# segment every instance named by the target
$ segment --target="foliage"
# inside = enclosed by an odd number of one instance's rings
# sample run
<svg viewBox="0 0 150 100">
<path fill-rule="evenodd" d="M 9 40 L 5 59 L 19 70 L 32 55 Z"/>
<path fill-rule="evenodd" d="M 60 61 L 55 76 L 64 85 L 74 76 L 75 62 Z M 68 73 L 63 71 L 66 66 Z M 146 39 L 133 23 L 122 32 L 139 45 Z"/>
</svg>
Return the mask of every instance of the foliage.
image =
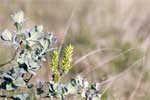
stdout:
<svg viewBox="0 0 150 100">
<path fill-rule="evenodd" d="M 43 98 L 58 98 L 62 100 L 64 100 L 66 96 L 70 94 L 79 95 L 85 99 L 86 100 L 98 100 L 101 98 L 100 89 L 100 85 L 96 83 L 97 84 L 90 84 L 90 83 L 79 76 L 76 78 L 72 78 L 68 83 L 64 84 L 61 83 L 60 80 L 62 76 L 67 74 L 72 67 L 71 62 L 72 62 L 73 46 L 71 45 L 67 46 L 64 51 L 64 54 L 62 60 L 60 58 L 57 49 L 53 48 L 55 46 L 52 46 L 56 43 L 56 39 L 53 34 L 54 33 L 48 32 L 44 32 L 43 30 L 43 26 L 41 25 L 37 25 L 35 26 L 31 29 L 24 29 L 23 25 L 26 20 L 25 19 L 23 11 L 19 11 L 11 15 L 11 16 L 14 22 L 14 26 L 16 27 L 16 31 L 11 32 L 7 29 L 2 32 L 1 37 L 1 38 L 6 45 L 12 46 L 16 50 L 16 54 L 13 62 L 14 62 L 11 69 L 5 72 L 4 70 L 2 73 L 0 88 L 2 90 L 4 90 L 13 93 L 10 95 L 1 95 L 0 97 L 10 98 L 14 100 L 31 100 L 34 98 L 31 99 L 31 94 L 25 91 L 21 91 L 19 90 L 23 88 L 29 91 L 33 91 L 34 95 L 35 95 L 36 99 Z M 48 81 L 49 82 L 45 81 L 37 80 L 36 84 L 31 84 L 29 81 L 35 76 L 36 76 L 38 70 L 40 70 L 43 61 L 46 61 L 46 54 L 49 52 L 53 52 L 52 56 L 51 61 L 52 80 Z M 28 74 L 29 78 L 24 77 Z"/>
</svg>

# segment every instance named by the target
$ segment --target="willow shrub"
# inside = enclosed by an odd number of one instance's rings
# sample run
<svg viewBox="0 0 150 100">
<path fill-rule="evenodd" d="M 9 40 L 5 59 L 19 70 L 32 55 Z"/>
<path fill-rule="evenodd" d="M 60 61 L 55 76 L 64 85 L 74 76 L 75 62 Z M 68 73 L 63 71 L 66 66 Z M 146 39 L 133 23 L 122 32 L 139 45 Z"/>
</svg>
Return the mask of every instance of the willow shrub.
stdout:
<svg viewBox="0 0 150 100">
<path fill-rule="evenodd" d="M 16 50 L 16 54 L 13 60 L 13 63 L 11 69 L 6 71 L 1 70 L 2 74 L 1 77 L 0 87 L 1 91 L 5 91 L 8 95 L 1 95 L 0 97 L 3 98 L 9 98 L 15 100 L 27 100 L 47 98 L 53 99 L 58 98 L 56 99 L 65 100 L 66 95 L 78 95 L 82 97 L 83 99 L 88 100 L 100 100 L 101 95 L 100 91 L 100 87 L 98 83 L 91 84 L 86 80 L 79 76 L 76 77 L 71 79 L 66 83 L 65 84 L 61 83 L 60 79 L 70 71 L 72 67 L 72 64 L 71 66 L 73 51 L 74 47 L 72 45 L 68 45 L 64 50 L 63 53 L 63 57 L 64 58 L 60 59 L 58 50 L 54 46 L 56 42 L 56 39 L 53 33 L 49 32 L 44 32 L 43 30 L 43 26 L 41 25 L 37 25 L 30 29 L 25 29 L 23 25 L 24 24 L 26 20 L 25 20 L 23 11 L 19 11 L 11 15 L 16 30 L 12 31 L 7 30 L 6 28 L 1 34 L 1 39 L 5 45 L 7 45 L 11 46 Z M 30 81 L 37 74 L 37 70 L 40 70 L 43 61 L 46 61 L 46 56 L 48 52 L 52 52 L 51 61 L 51 65 L 49 65 L 51 69 L 52 74 L 48 77 L 52 77 L 53 78 L 49 81 L 37 80 L 34 84 L 28 81 Z M 34 93 L 35 97 L 31 98 L 30 89 Z M 23 91 L 19 91 L 22 89 L 23 89 Z M 28 76 L 28 78 L 26 77 L 24 76 Z"/>
</svg>

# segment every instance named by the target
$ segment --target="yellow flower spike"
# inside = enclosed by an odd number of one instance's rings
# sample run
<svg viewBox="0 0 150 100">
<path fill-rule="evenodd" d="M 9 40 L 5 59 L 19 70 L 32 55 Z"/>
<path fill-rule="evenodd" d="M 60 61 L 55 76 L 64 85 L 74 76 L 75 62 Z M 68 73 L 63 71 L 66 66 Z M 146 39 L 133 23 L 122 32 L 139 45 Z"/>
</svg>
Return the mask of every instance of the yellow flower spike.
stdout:
<svg viewBox="0 0 150 100">
<path fill-rule="evenodd" d="M 70 45 L 66 47 L 64 51 L 64 55 L 62 60 L 61 67 L 62 71 L 66 73 L 70 71 L 69 70 L 73 67 L 71 65 L 72 59 L 73 47 L 74 46 Z M 59 58 L 60 60 L 58 51 L 55 50 L 52 55 L 51 65 L 53 74 L 54 75 L 53 78 L 54 82 L 59 82 L 61 78 L 61 75 L 59 71 L 60 71 L 59 68 Z"/>
<path fill-rule="evenodd" d="M 56 83 L 60 81 L 61 77 L 59 72 L 57 71 L 58 72 L 54 72 L 54 82 Z"/>
<path fill-rule="evenodd" d="M 51 64 L 52 68 L 52 72 L 58 72 L 59 60 L 59 56 L 58 51 L 54 51 L 52 55 L 52 59 Z"/>
<path fill-rule="evenodd" d="M 66 47 L 64 51 L 64 56 L 62 62 L 62 67 L 63 71 L 67 73 L 68 71 L 69 73 L 69 70 L 73 67 L 71 65 L 73 52 L 74 47 L 71 45 L 70 45 Z"/>
</svg>

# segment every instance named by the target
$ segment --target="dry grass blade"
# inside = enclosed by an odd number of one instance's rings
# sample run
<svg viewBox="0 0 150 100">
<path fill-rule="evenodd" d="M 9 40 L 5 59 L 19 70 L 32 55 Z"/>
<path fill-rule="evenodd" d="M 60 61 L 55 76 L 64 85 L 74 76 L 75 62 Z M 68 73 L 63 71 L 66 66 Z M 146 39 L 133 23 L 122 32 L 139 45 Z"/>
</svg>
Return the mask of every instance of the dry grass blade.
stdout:
<svg viewBox="0 0 150 100">
<path fill-rule="evenodd" d="M 101 86 L 105 85 L 109 83 L 110 83 L 110 86 L 104 89 L 104 92 L 103 90 L 102 95 L 110 88 L 115 80 L 119 79 L 129 71 L 132 69 L 130 68 L 132 68 L 138 64 L 142 61 L 144 57 L 142 57 L 140 58 L 130 65 L 130 67 L 129 67 L 125 70 L 119 74 L 108 79 L 100 83 Z"/>
<path fill-rule="evenodd" d="M 110 48 L 104 48 L 100 49 L 101 48 L 94 50 L 83 56 L 73 63 L 73 66 L 77 64 L 88 57 L 98 52 L 101 52 L 107 50 L 120 51 L 122 51 L 120 49 Z"/>
<path fill-rule="evenodd" d="M 64 32 L 64 36 L 61 42 L 58 52 L 60 53 L 63 45 L 65 41 L 68 31 L 68 30 L 70 26 L 75 12 L 76 8 L 77 7 L 75 7 L 72 12 L 67 24 L 65 29 Z"/>
<path fill-rule="evenodd" d="M 144 57 L 141 57 L 141 58 L 137 60 L 132 64 L 131 63 L 130 68 L 129 66 L 126 70 L 115 76 L 106 80 L 106 81 L 101 82 L 100 84 L 103 85 L 110 83 L 110 84 L 111 85 L 104 90 L 109 90 L 107 89 L 110 88 L 115 80 L 119 79 L 123 76 L 121 75 L 125 75 L 128 71 L 132 70 L 130 69 L 132 68 L 136 65 L 143 60 Z M 103 95 L 105 91 L 102 93 Z"/>
<path fill-rule="evenodd" d="M 133 48 L 131 48 L 119 54 L 112 58 L 100 65 L 96 67 L 91 69 L 89 73 L 89 71 L 85 71 L 79 74 L 81 74 L 86 75 L 91 72 L 96 70 L 96 69 L 101 67 L 115 59 L 127 53 L 132 51 L 133 50 L 135 49 Z M 85 72 L 86 72 L 86 73 L 85 74 Z"/>
<path fill-rule="evenodd" d="M 142 62 L 140 61 L 144 58 L 142 57 L 140 58 L 130 65 L 130 67 L 129 67 L 125 70 L 119 74 L 108 79 L 100 83 L 102 85 L 104 85 L 117 79 L 122 78 L 120 77 L 126 73 L 132 69 L 130 68 L 132 68 L 140 62 Z"/>
<path fill-rule="evenodd" d="M 134 90 L 133 91 L 129 97 L 129 99 L 127 100 L 133 100 L 133 99 L 135 96 L 140 86 L 141 86 L 142 80 L 144 76 L 144 74 L 146 70 L 146 62 L 148 58 L 148 54 L 150 50 L 150 39 L 148 36 L 148 45 L 147 43 L 148 47 L 147 45 L 147 50 L 146 50 L 143 62 L 143 68 L 138 80 Z"/>
</svg>

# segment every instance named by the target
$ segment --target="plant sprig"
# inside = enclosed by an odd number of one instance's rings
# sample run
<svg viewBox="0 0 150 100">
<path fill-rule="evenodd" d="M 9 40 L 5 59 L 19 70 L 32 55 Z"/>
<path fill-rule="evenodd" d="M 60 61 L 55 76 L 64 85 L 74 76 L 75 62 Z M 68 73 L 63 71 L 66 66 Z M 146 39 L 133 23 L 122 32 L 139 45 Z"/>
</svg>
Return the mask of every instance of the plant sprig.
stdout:
<svg viewBox="0 0 150 100">
<path fill-rule="evenodd" d="M 87 81 L 80 77 L 74 78 L 73 78 L 68 82 L 64 84 L 62 84 L 60 79 L 70 71 L 72 67 L 72 63 L 71 65 L 73 52 L 74 47 L 72 45 L 68 45 L 64 50 L 63 58 L 61 59 L 57 50 L 54 50 L 53 46 L 56 42 L 56 38 L 52 32 L 44 32 L 43 27 L 42 25 L 35 25 L 33 28 L 29 29 L 25 29 L 23 25 L 25 23 L 25 19 L 23 11 L 19 11 L 11 15 L 11 16 L 14 22 L 14 27 L 15 25 L 16 29 L 13 33 L 7 29 L 4 30 L 1 35 L 1 38 L 5 44 L 11 46 L 16 49 L 15 55 L 10 61 L 5 64 L 7 64 L 13 60 L 15 62 L 15 66 L 12 66 L 11 69 L 3 72 L 1 77 L 2 81 L 0 83 L 0 89 L 13 93 L 13 95 L 1 95 L 0 98 L 7 98 L 15 100 L 31 100 L 34 98 L 30 99 L 32 97 L 30 93 L 24 91 L 20 91 L 21 89 L 25 89 L 31 91 L 39 100 L 38 96 L 44 95 L 44 97 L 49 98 L 58 98 L 61 100 L 65 100 L 65 97 L 70 94 L 79 95 L 85 99 L 86 100 L 100 100 L 101 96 L 100 89 L 98 84 L 91 84 Z M 42 66 L 43 61 L 46 61 L 46 57 L 48 52 L 52 52 L 51 66 L 51 72 L 52 80 L 46 81 L 37 80 L 37 83 L 33 84 L 30 83 L 30 81 L 35 75 L 36 77 L 37 72 Z M 23 77 L 27 75 L 29 78 Z"/>
</svg>

